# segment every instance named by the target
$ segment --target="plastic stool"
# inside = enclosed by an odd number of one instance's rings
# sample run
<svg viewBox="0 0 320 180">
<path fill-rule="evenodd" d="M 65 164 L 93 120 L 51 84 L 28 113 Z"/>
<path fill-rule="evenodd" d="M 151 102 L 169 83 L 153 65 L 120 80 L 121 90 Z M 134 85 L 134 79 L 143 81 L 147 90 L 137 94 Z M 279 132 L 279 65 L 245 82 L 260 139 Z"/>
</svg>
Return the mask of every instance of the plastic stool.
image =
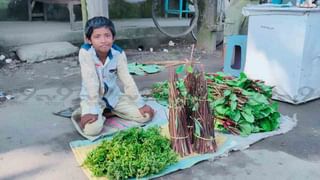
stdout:
<svg viewBox="0 0 320 180">
<path fill-rule="evenodd" d="M 223 71 L 228 74 L 238 77 L 240 74 L 244 69 L 246 54 L 247 35 L 233 35 L 227 37 L 226 51 L 226 55 L 224 61 L 224 67 Z"/>
</svg>

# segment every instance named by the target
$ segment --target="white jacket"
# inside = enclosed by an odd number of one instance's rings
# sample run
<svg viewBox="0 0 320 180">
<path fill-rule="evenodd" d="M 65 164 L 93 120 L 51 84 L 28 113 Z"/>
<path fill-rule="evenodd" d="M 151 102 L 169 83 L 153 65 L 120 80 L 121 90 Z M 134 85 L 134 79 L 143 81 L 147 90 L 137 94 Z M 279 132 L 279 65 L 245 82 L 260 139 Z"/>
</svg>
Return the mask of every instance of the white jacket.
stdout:
<svg viewBox="0 0 320 180">
<path fill-rule="evenodd" d="M 104 107 L 113 108 L 117 105 L 120 95 L 123 95 L 117 83 L 118 77 L 123 84 L 124 88 L 124 94 L 137 103 L 138 107 L 141 107 L 145 104 L 142 99 L 140 95 L 137 87 L 132 77 L 129 73 L 127 63 L 127 59 L 125 54 L 123 50 L 117 46 L 113 45 L 108 54 L 108 55 L 104 65 L 97 56 L 94 48 L 89 44 L 83 44 L 79 52 L 79 60 L 81 69 L 82 85 L 80 94 L 81 102 L 81 107 L 82 115 L 87 114 L 97 114 L 101 113 Z"/>
</svg>

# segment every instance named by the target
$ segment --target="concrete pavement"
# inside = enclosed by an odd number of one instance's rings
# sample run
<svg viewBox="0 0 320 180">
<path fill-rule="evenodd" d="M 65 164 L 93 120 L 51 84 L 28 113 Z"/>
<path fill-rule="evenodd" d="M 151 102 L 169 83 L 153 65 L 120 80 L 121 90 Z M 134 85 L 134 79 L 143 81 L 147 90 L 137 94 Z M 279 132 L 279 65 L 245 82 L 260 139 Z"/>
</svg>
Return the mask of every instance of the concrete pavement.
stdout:
<svg viewBox="0 0 320 180">
<path fill-rule="evenodd" d="M 0 69 L 0 88 L 8 92 L 12 90 L 17 99 L 0 104 L 0 179 L 67 179 L 87 179 L 77 164 L 68 144 L 70 141 L 83 139 L 76 131 L 70 120 L 52 115 L 53 112 L 66 108 L 77 102 L 77 98 L 80 87 L 80 77 L 76 56 L 62 59 L 47 61 L 35 64 L 25 64 L 13 71 L 8 70 L 6 66 Z M 176 172 L 157 179 L 170 180 L 205 180 L 209 179 L 222 180 L 254 180 L 258 179 L 263 180 L 299 180 L 303 179 L 318 180 L 320 176 L 320 156 L 319 152 L 320 146 L 320 111 L 320 99 L 298 106 L 280 102 L 280 112 L 291 117 L 297 115 L 298 125 L 291 131 L 286 134 L 269 138 L 252 145 L 248 150 L 230 153 L 229 156 L 213 161 L 204 161 L 188 169 Z M 160 46 L 170 49 L 168 54 L 157 49 L 153 52 L 138 52 L 134 50 L 127 50 L 129 62 L 137 61 L 172 60 L 182 59 L 189 56 L 190 50 L 187 45 L 181 43 L 179 47 L 172 47 Z M 220 70 L 222 66 L 221 51 L 211 54 L 200 52 L 195 53 L 195 58 L 200 58 L 207 72 L 214 72 Z M 169 77 L 166 69 L 160 73 L 144 76 L 134 76 L 140 90 L 150 88 L 153 82 L 165 80 Z"/>
</svg>

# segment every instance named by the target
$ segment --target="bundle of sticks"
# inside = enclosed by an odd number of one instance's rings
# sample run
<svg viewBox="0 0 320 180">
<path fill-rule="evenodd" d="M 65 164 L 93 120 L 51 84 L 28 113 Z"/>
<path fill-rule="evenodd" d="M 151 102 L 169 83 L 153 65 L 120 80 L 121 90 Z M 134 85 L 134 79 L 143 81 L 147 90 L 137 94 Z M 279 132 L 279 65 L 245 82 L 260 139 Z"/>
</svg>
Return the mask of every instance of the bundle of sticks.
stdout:
<svg viewBox="0 0 320 180">
<path fill-rule="evenodd" d="M 193 98 L 193 105 L 197 105 L 193 110 L 191 118 L 193 121 L 194 130 L 193 133 L 194 137 L 193 146 L 195 152 L 200 153 L 205 153 L 212 152 L 216 151 L 217 146 L 216 144 L 214 130 L 214 119 L 209 105 L 208 98 L 208 92 L 207 83 L 205 79 L 204 72 L 200 70 L 200 73 L 196 68 L 190 76 L 195 76 L 192 78 L 187 78 L 186 81 L 193 80 L 194 86 L 190 87 L 190 93 Z M 186 84 L 191 84 L 190 82 L 186 82 Z"/>
<path fill-rule="evenodd" d="M 186 101 L 185 97 L 181 96 L 181 95 L 176 86 L 176 82 L 178 78 L 177 74 L 171 69 L 170 68 L 169 89 L 169 131 L 171 138 L 171 145 L 174 151 L 180 154 L 181 157 L 191 154 L 193 152 L 192 147 L 191 140 L 189 134 L 187 130 L 188 129 L 187 125 L 186 102 Z"/>
<path fill-rule="evenodd" d="M 194 103 L 192 98 L 189 98 L 186 103 L 186 107 L 187 121 L 188 133 L 191 140 L 191 143 L 195 142 L 194 141 L 193 134 L 194 136 L 194 120 L 191 118 L 193 114 L 192 106 L 193 108 L 194 104 Z M 188 93 L 190 94 L 194 94 L 195 89 L 196 85 L 196 78 L 193 73 L 187 73 L 187 74 L 184 80 L 185 85 Z"/>
<path fill-rule="evenodd" d="M 209 102 L 207 100 L 208 96 L 207 83 L 205 79 L 204 72 L 195 71 L 191 73 L 188 73 L 184 81 L 185 86 L 189 95 L 187 102 L 186 97 L 181 96 L 176 84 L 178 78 L 176 73 L 171 70 L 170 72 L 169 85 L 169 130 L 171 137 L 172 148 L 183 157 L 193 152 L 202 153 L 214 152 L 217 148 L 214 131 L 214 119 L 209 106 Z"/>
</svg>

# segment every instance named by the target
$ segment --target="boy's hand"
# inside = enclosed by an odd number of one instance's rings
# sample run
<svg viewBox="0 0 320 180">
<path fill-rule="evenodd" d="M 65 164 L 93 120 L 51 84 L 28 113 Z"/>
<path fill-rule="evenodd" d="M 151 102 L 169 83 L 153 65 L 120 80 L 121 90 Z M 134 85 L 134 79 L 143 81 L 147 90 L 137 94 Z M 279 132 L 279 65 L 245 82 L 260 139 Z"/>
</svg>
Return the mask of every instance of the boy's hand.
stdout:
<svg viewBox="0 0 320 180">
<path fill-rule="evenodd" d="M 151 119 L 154 115 L 154 111 L 150 106 L 146 105 L 145 105 L 139 109 L 140 112 L 144 117 L 147 112 L 150 116 Z"/>
<path fill-rule="evenodd" d="M 91 123 L 95 122 L 98 118 L 98 115 L 94 114 L 86 114 L 82 116 L 81 115 L 80 126 L 83 130 L 84 128 L 87 123 Z"/>
</svg>

